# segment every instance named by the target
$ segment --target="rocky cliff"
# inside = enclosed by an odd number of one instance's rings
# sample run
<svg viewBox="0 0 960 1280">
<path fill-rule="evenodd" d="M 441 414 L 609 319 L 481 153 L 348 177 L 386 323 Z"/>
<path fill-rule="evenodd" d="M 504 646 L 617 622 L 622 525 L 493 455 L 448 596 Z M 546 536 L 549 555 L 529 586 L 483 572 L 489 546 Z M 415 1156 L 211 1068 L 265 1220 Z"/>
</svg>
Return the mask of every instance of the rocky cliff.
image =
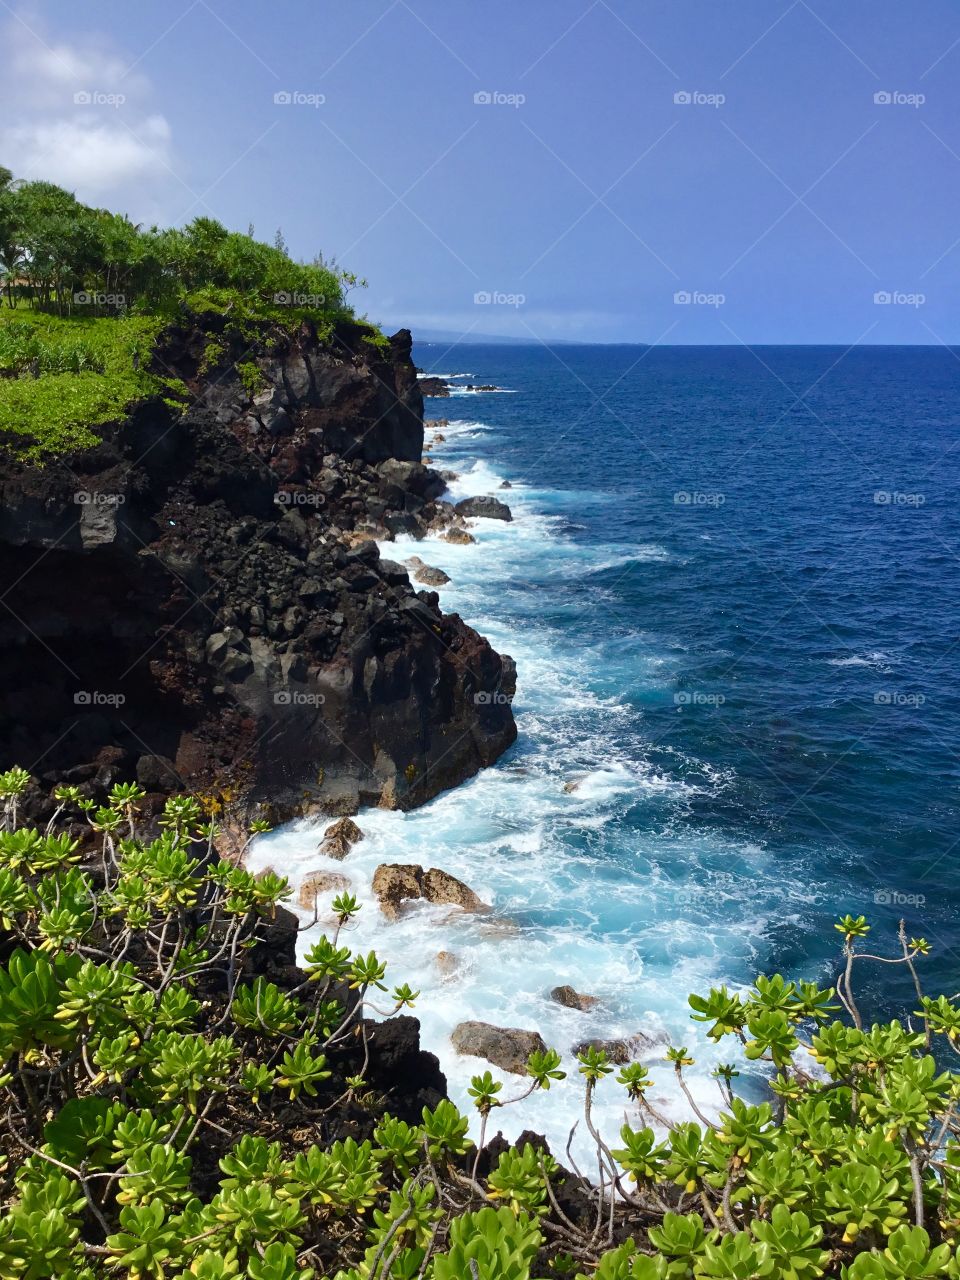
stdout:
<svg viewBox="0 0 960 1280">
<path fill-rule="evenodd" d="M 422 403 L 406 330 L 379 344 L 364 327 L 345 324 L 321 341 L 311 329 L 232 337 L 210 316 L 165 334 L 154 358 L 190 388 L 183 407 L 159 399 L 141 405 L 128 420 L 103 429 L 99 447 L 35 468 L 0 456 L 0 637 L 4 677 L 0 691 L 0 768 L 19 762 L 48 785 L 65 779 L 100 787 L 135 776 L 154 796 L 182 787 L 201 789 L 246 812 L 263 803 L 274 820 L 312 811 L 351 813 L 364 803 L 411 808 L 494 761 L 513 741 L 514 666 L 456 615 L 443 615 L 434 592 L 414 590 L 403 567 L 380 556 L 375 541 L 463 521 L 441 497 L 444 480 L 422 464 Z"/>
</svg>

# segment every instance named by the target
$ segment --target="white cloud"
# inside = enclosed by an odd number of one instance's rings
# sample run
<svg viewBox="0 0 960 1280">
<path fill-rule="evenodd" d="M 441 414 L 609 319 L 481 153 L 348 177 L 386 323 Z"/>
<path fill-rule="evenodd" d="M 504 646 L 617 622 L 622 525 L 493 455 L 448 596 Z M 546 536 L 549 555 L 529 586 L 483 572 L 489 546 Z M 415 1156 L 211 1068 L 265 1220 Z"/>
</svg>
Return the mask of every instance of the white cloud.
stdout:
<svg viewBox="0 0 960 1280">
<path fill-rule="evenodd" d="M 153 175 L 164 169 L 170 140 L 170 128 L 163 116 L 150 116 L 131 129 L 123 123 L 99 120 L 63 119 L 5 128 L 0 134 L 0 146 L 7 166 L 19 177 L 48 179 L 84 195 L 96 196 L 115 191 L 131 180 Z"/>
<path fill-rule="evenodd" d="M 70 44 L 48 39 L 45 30 L 33 20 L 13 18 L 0 31 L 0 44 L 7 50 L 5 74 L 0 84 L 0 161 L 19 177 L 48 179 L 75 191 L 81 199 L 118 201 L 142 208 L 147 186 L 171 179 L 173 148 L 169 122 L 155 110 L 151 83 L 136 71 L 128 71 L 128 61 L 101 41 Z"/>
</svg>

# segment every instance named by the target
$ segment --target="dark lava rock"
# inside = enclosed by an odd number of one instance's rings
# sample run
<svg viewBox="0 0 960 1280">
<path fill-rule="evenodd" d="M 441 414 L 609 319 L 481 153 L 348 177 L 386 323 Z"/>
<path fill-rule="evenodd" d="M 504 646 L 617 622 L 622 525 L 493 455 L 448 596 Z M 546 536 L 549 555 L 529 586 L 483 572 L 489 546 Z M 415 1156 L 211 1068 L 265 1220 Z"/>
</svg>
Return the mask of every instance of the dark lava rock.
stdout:
<svg viewBox="0 0 960 1280">
<path fill-rule="evenodd" d="M 455 509 L 460 515 L 467 517 L 480 517 L 508 521 L 512 521 L 512 514 L 508 505 L 495 498 L 488 496 L 478 496 L 465 499 L 456 504 Z"/>
<path fill-rule="evenodd" d="M 103 426 L 98 446 L 31 468 L 0 451 L 0 596 L 10 593 L 16 610 L 0 617 L 5 679 L 0 694 L 0 769 L 42 757 L 45 787 L 71 775 L 95 790 L 137 776 L 153 795 L 184 788 L 232 796 L 230 817 L 264 816 L 274 822 L 308 812 L 352 813 L 365 804 L 411 809 L 495 761 L 517 735 L 508 699 L 478 707 L 475 689 L 513 689 L 515 668 L 457 616 L 441 614 L 435 596 L 417 595 L 403 567 L 381 559 L 374 539 L 405 532 L 421 538 L 440 513 L 444 479 L 423 464 L 423 393 L 410 357 L 411 336 L 401 330 L 383 350 L 368 343 L 364 327 L 345 321 L 322 343 L 308 326 L 230 350 L 215 377 L 200 371 L 206 340 L 201 329 L 170 326 L 157 357 L 189 386 L 192 402 L 179 414 L 160 399 L 145 402 L 124 421 Z M 251 397 L 233 367 L 241 359 L 255 358 L 264 387 Z M 108 746 L 122 753 L 106 767 L 96 761 Z"/>
</svg>

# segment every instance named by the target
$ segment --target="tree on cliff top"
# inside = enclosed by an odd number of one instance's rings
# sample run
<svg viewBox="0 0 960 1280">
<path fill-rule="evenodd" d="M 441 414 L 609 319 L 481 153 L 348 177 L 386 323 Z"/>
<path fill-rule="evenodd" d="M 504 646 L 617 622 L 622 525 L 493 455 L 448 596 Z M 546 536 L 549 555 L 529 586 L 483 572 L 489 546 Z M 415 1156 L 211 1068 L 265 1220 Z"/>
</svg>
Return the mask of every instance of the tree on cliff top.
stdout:
<svg viewBox="0 0 960 1280">
<path fill-rule="evenodd" d="M 251 235 L 230 231 L 213 218 L 198 217 L 183 228 L 141 228 L 124 215 L 85 205 L 70 192 L 49 182 L 15 180 L 11 171 L 0 166 L 0 279 L 8 309 L 24 302 L 32 308 L 67 316 L 82 306 L 82 314 L 132 312 L 136 314 L 170 313 L 193 295 L 215 290 L 232 294 L 248 313 L 268 312 L 276 307 L 291 308 L 325 318 L 350 314 L 344 298 L 348 289 L 358 283 L 355 277 L 318 259 L 309 264 L 294 262 L 280 239 L 273 246 L 256 241 Z M 231 298 L 215 297 L 213 303 L 228 307 Z"/>
</svg>

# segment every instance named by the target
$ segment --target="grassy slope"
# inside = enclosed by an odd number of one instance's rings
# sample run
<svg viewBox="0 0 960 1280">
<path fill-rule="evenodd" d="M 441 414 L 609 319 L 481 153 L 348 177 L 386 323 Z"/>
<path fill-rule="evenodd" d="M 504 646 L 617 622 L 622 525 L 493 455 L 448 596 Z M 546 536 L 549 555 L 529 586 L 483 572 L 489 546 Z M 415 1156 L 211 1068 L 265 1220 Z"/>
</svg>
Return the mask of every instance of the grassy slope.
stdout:
<svg viewBox="0 0 960 1280">
<path fill-rule="evenodd" d="M 150 395 L 183 393 L 182 383 L 147 372 L 151 351 L 161 330 L 171 317 L 160 315 L 109 317 L 76 316 L 58 317 L 32 311 L 24 303 L 15 310 L 0 307 L 0 442 L 23 460 L 40 463 L 53 456 L 94 446 L 99 440 L 95 428 L 123 417 L 132 405 Z M 321 340 L 330 334 L 337 319 L 353 316 L 346 308 L 327 314 L 308 309 L 268 305 L 258 301 L 253 307 L 238 292 L 209 288 L 185 299 L 185 310 L 197 316 L 212 312 L 229 315 L 228 330 L 251 342 L 270 325 L 289 331 L 307 320 L 313 323 Z M 205 364 L 213 370 L 226 355 L 226 343 L 211 335 Z M 376 346 L 386 345 L 387 339 L 371 324 L 367 341 Z M 245 381 L 256 379 L 255 367 L 238 368 Z"/>
<path fill-rule="evenodd" d="M 121 417 L 129 404 L 164 389 L 164 381 L 145 371 L 154 342 L 164 322 L 159 316 L 112 318 L 80 317 L 62 318 L 36 313 L 24 307 L 0 312 L 0 437 L 17 456 L 32 461 L 97 444 L 96 427 Z"/>
</svg>

